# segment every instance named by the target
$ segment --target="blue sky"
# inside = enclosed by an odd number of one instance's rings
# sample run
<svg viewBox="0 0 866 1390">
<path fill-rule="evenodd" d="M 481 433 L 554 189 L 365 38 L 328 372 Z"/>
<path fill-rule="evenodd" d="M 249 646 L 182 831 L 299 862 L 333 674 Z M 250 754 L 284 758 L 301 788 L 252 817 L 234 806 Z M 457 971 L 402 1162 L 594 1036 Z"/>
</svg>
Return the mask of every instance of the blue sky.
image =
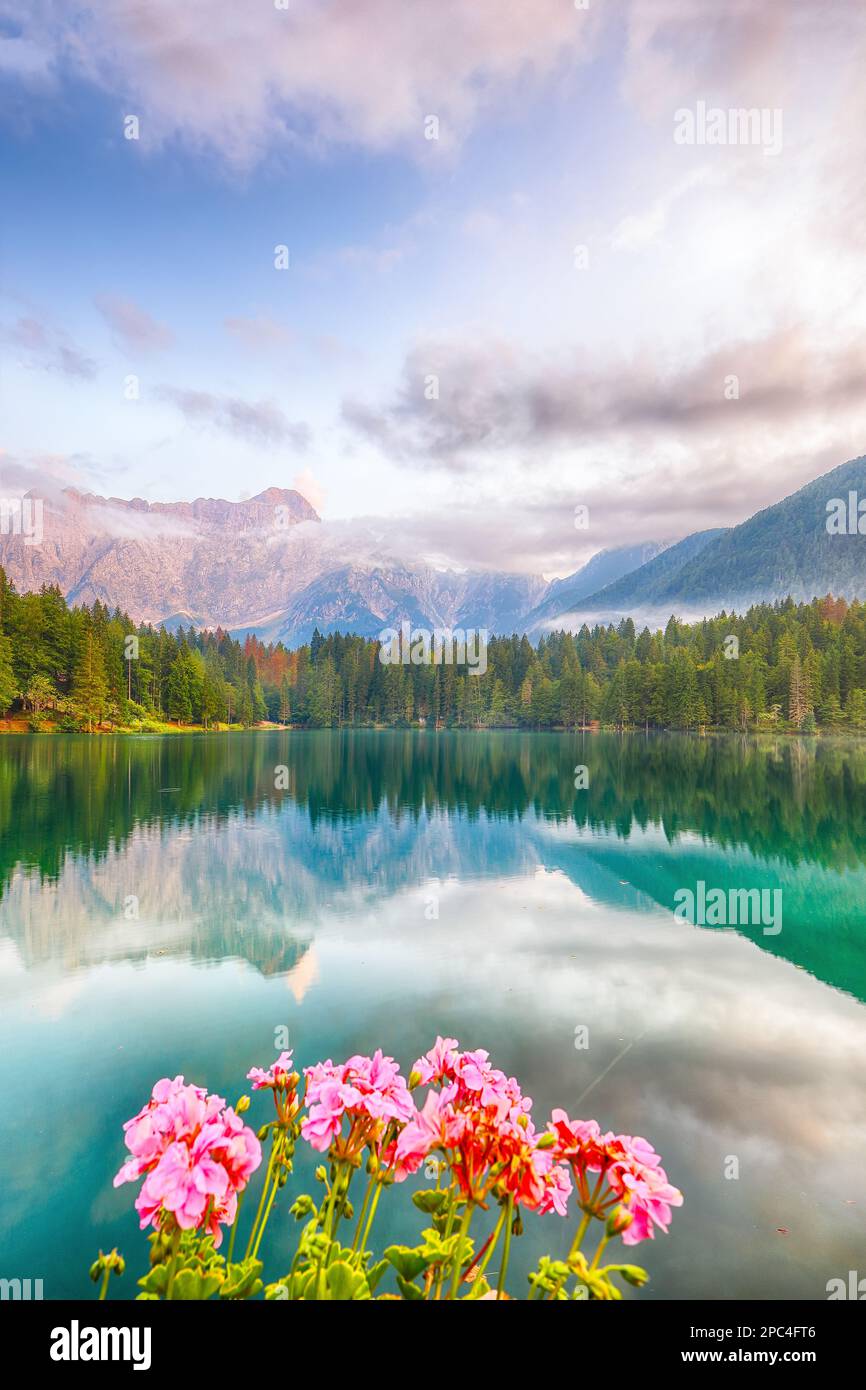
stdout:
<svg viewBox="0 0 866 1390">
<path fill-rule="evenodd" d="M 93 491 L 158 500 L 250 495 L 272 485 L 300 487 L 328 521 L 399 530 L 412 559 L 566 574 L 599 548 L 733 522 L 863 449 L 863 241 L 863 7 L 842 2 L 828 14 L 802 0 L 712 7 L 695 0 L 591 0 L 586 10 L 564 0 L 480 0 L 413 7 L 391 0 L 294 0 L 291 4 L 156 0 L 0 0 L 5 219 L 0 317 L 4 437 L 0 468 L 5 493 L 47 477 Z M 783 149 L 676 144 L 675 111 L 698 104 L 775 109 L 785 118 Z M 590 505 L 590 531 L 574 532 L 576 504 Z M 289 246 L 290 269 L 274 269 L 275 245 Z M 140 121 L 139 140 L 123 138 L 128 115 Z M 832 91 L 813 79 L 832 64 Z"/>
</svg>

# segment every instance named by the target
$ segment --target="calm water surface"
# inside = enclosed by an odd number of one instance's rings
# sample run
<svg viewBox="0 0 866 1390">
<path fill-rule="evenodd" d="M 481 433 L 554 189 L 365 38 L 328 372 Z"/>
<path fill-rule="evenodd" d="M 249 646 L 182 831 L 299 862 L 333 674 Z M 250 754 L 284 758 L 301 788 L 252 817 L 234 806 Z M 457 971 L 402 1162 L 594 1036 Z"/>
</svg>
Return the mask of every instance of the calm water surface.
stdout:
<svg viewBox="0 0 866 1390">
<path fill-rule="evenodd" d="M 2 737 L 0 764 L 0 1277 L 43 1278 L 45 1297 L 92 1296 L 86 1270 L 98 1247 L 123 1249 L 130 1271 L 112 1293 L 132 1295 L 147 1254 L 127 1189 L 110 1184 L 123 1156 L 121 1123 L 144 1103 L 155 1078 L 179 1073 L 235 1100 L 248 1067 L 271 1060 L 276 1028 L 287 1027 L 299 1063 L 382 1047 L 408 1067 L 440 1032 L 489 1049 L 495 1063 L 520 1077 L 541 1121 L 553 1106 L 653 1140 L 686 1200 L 668 1236 L 639 1247 L 652 1281 L 639 1298 L 825 1298 L 827 1279 L 866 1269 L 866 750 L 859 742 L 362 731 L 142 738 Z M 703 880 L 708 886 L 782 889 L 783 931 L 698 927 L 674 920 L 675 891 Z M 568 1229 L 550 1217 L 515 1244 L 515 1281 L 544 1248 L 565 1253 Z M 378 1236 L 410 1240 L 418 1225 L 406 1185 Z M 268 1271 L 283 1274 L 289 1218 L 277 1209 L 268 1232 Z M 574 790 L 576 765 L 589 767 L 589 789 Z M 275 791 L 275 766 L 288 767 L 288 790 Z M 267 1101 L 256 1098 L 252 1119 L 267 1119 Z"/>
</svg>

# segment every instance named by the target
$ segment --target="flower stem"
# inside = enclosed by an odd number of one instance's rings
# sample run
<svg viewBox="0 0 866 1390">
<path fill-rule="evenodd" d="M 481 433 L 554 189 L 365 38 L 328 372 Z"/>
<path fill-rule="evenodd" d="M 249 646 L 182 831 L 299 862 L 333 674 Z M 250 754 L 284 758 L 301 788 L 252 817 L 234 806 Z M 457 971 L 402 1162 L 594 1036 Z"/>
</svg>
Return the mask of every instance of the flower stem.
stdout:
<svg viewBox="0 0 866 1390">
<path fill-rule="evenodd" d="M 610 1238 L 605 1233 L 601 1239 L 595 1253 L 590 1267 L 590 1271 L 594 1271 L 597 1267 L 601 1256 Z"/>
<path fill-rule="evenodd" d="M 336 1241 L 338 1231 L 340 1223 L 344 1218 L 345 1205 L 348 1200 L 348 1193 L 354 1171 L 352 1167 L 347 1165 L 344 1173 L 345 1179 L 345 1186 L 339 1193 L 340 1200 L 335 1209 L 333 1227 L 331 1234 L 332 1241 Z M 330 1263 L 330 1256 L 327 1262 Z"/>
<path fill-rule="evenodd" d="M 316 1280 L 316 1299 L 320 1300 L 323 1283 L 324 1270 L 331 1252 L 332 1232 L 333 1217 L 336 1193 L 341 1179 L 341 1165 L 337 1163 L 334 1177 L 330 1186 L 323 1225 L 323 1232 L 327 1237 L 328 1245 L 323 1251 L 319 1261 Z"/>
<path fill-rule="evenodd" d="M 358 1254 L 360 1260 L 363 1256 L 371 1231 L 377 1207 L 382 1191 L 382 1184 L 380 1181 L 373 1196 L 364 1232 Z"/>
<path fill-rule="evenodd" d="M 462 1263 L 464 1245 L 473 1213 L 473 1203 L 467 1199 L 465 1212 L 460 1225 L 454 1259 L 454 1265 L 448 1298 L 452 1301 L 456 1299 Z"/>
<path fill-rule="evenodd" d="M 103 1276 L 98 1301 L 103 1301 L 106 1299 L 109 1281 L 111 1272 L 110 1268 L 107 1264 L 104 1269 Z"/>
<path fill-rule="evenodd" d="M 479 1295 L 482 1286 L 484 1273 L 499 1240 L 508 1211 L 508 1206 L 504 1205 L 501 1210 L 500 1215 L 493 1232 L 487 1243 L 487 1248 L 480 1265 L 476 1264 L 476 1272 L 472 1290 L 469 1296 L 470 1301 L 476 1299 Z"/>
<path fill-rule="evenodd" d="M 370 1174 L 357 1224 L 355 1236 L 352 1247 L 352 1253 L 356 1252 L 368 1206 L 372 1192 L 375 1179 L 374 1175 Z"/>
<path fill-rule="evenodd" d="M 568 1257 L 569 1263 L 573 1260 L 579 1251 L 589 1225 L 591 1218 L 589 1213 L 585 1213 L 575 1235 Z"/>
<path fill-rule="evenodd" d="M 479 1271 L 486 1266 L 488 1253 L 495 1238 L 499 1235 L 501 1228 L 501 1222 L 498 1218 L 496 1225 L 487 1237 L 462 1275 L 461 1283 L 471 1282 L 474 1286 Z"/>
<path fill-rule="evenodd" d="M 505 1291 L 505 1282 L 511 1247 L 513 1216 L 513 1196 L 509 1193 L 506 1211 L 506 1231 L 503 1252 L 503 1257 L 497 1285 L 497 1301 L 501 1300 Z"/>
<path fill-rule="evenodd" d="M 267 1225 L 279 1185 L 279 1164 L 277 1164 L 275 1170 L 270 1196 L 261 1221 L 253 1248 L 252 1253 L 253 1259 L 257 1258 L 262 1238 Z"/>
<path fill-rule="evenodd" d="M 337 1164 L 334 1178 L 330 1185 L 322 1231 L 327 1235 L 330 1241 L 333 1219 L 333 1213 L 337 1189 L 340 1181 L 340 1165 Z"/>
<path fill-rule="evenodd" d="M 575 1235 L 568 1257 L 569 1262 L 574 1259 L 579 1250 L 589 1225 L 592 1214 L 591 1210 L 585 1210 L 583 1217 Z M 595 1206 L 605 1180 L 604 1170 L 600 1175 L 595 1187 L 587 1203 L 590 1209 Z"/>
<path fill-rule="evenodd" d="M 444 1241 L 448 1241 L 452 1233 L 456 1209 L 457 1190 L 451 1183 L 452 1197 L 449 1204 L 447 1220 L 444 1235 Z M 438 1267 L 436 1280 L 435 1301 L 440 1300 L 445 1272 L 445 1266 L 442 1262 Z"/>
<path fill-rule="evenodd" d="M 249 1257 L 252 1249 L 258 1225 L 264 1208 L 270 1181 L 278 1139 L 276 1134 L 273 1139 L 268 1165 L 260 1199 L 245 1251 L 244 1260 Z"/>
</svg>

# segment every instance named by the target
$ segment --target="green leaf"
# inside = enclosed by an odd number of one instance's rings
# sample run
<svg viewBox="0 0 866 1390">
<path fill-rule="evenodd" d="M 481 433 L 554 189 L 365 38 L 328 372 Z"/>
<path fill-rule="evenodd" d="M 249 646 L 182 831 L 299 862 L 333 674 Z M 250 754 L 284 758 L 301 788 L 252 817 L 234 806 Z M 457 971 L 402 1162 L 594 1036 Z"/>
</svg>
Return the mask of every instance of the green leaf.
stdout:
<svg viewBox="0 0 866 1390">
<path fill-rule="evenodd" d="M 420 1248 L 428 1264 L 450 1262 L 455 1256 L 460 1233 L 453 1234 L 447 1240 L 433 1228 L 423 1230 L 424 1245 Z M 464 1243 L 464 1263 L 473 1250 L 473 1242 L 467 1239 Z"/>
<path fill-rule="evenodd" d="M 246 1299 L 254 1296 L 260 1292 L 263 1286 L 262 1281 L 259 1277 L 263 1268 L 262 1261 L 251 1258 L 240 1263 L 229 1265 L 225 1279 L 220 1290 L 220 1297 L 226 1299 Z"/>
<path fill-rule="evenodd" d="M 421 1289 L 403 1277 L 398 1273 L 395 1278 L 404 1298 L 409 1301 L 423 1301 L 424 1295 Z"/>
<path fill-rule="evenodd" d="M 172 1289 L 172 1299 L 180 1301 L 205 1301 L 218 1292 L 222 1282 L 222 1277 L 215 1274 L 203 1274 L 190 1269 L 183 1269 L 176 1274 Z"/>
<path fill-rule="evenodd" d="M 405 1246 L 394 1245 L 384 1250 L 384 1257 L 405 1280 L 413 1280 L 430 1262 L 422 1248 L 413 1249 Z"/>
<path fill-rule="evenodd" d="M 154 1265 L 147 1275 L 138 1280 L 138 1284 L 148 1296 L 156 1298 L 165 1293 L 168 1280 L 168 1267 L 164 1264 Z"/>
<path fill-rule="evenodd" d="M 446 1190 L 430 1189 L 416 1192 L 412 1197 L 413 1203 L 424 1213 L 430 1215 L 442 1213 L 449 1199 L 449 1194 Z"/>
<path fill-rule="evenodd" d="M 318 1277 L 317 1265 L 305 1270 L 299 1270 L 296 1275 L 296 1287 L 298 1291 L 298 1297 L 303 1301 L 315 1300 L 316 1296 Z"/>
<path fill-rule="evenodd" d="M 329 1296 L 333 1301 L 354 1301 L 370 1299 L 370 1290 L 365 1274 L 342 1261 L 337 1261 L 328 1266 L 326 1279 Z"/>
<path fill-rule="evenodd" d="M 389 1261 L 383 1258 L 373 1266 L 367 1270 L 367 1279 L 369 1290 L 373 1293 L 384 1275 L 391 1266 Z"/>
</svg>

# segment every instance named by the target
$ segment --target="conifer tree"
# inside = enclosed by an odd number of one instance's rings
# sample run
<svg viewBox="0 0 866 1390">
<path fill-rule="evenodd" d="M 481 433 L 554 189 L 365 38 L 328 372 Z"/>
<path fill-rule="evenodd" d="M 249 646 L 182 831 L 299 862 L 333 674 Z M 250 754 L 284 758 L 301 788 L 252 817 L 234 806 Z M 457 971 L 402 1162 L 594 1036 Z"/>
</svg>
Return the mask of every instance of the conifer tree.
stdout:
<svg viewBox="0 0 866 1390">
<path fill-rule="evenodd" d="M 87 727 L 87 732 L 92 732 L 94 724 L 99 724 L 104 716 L 108 700 L 108 688 L 103 654 L 97 638 L 92 630 L 87 630 L 73 676 L 73 693 L 75 705 Z"/>
<path fill-rule="evenodd" d="M 12 664 L 12 646 L 10 640 L 0 633 L 0 717 L 5 716 L 15 699 L 18 692 Z"/>
</svg>

